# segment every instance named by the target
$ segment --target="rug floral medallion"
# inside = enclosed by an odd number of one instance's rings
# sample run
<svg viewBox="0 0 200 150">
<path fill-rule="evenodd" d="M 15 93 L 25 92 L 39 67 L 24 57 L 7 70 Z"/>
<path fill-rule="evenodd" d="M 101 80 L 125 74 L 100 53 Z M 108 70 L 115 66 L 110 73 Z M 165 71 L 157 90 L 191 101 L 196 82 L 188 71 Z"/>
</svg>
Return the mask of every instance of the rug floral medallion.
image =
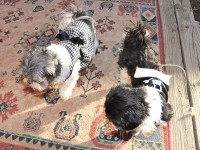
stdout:
<svg viewBox="0 0 200 150">
<path fill-rule="evenodd" d="M 139 21 L 146 23 L 151 33 L 151 38 L 153 42 L 157 47 L 156 54 L 160 55 L 159 47 L 161 47 L 161 32 L 158 0 L 58 0 L 5 0 L 0 2 L 0 24 L 0 104 L 0 150 L 33 150 L 38 149 L 45 150 L 50 149 L 65 150 L 69 149 L 78 150 L 92 149 L 91 150 L 105 149 L 140 150 L 144 149 L 155 150 L 167 150 L 169 147 L 169 142 L 166 137 L 167 130 L 159 127 L 150 138 L 146 138 L 141 134 L 134 138 L 128 141 L 123 141 L 119 136 L 115 127 L 106 119 L 103 107 L 106 95 L 110 89 L 120 83 L 119 70 L 117 63 L 119 48 L 122 38 L 122 34 L 125 28 Z M 59 92 L 55 90 L 45 94 L 35 94 L 33 90 L 21 83 L 23 78 L 18 69 L 25 53 L 37 46 L 47 46 L 52 43 L 56 43 L 55 37 L 57 33 L 62 11 L 66 11 L 71 3 L 80 7 L 91 15 L 96 21 L 97 36 L 99 40 L 99 45 L 96 56 L 87 68 L 80 71 L 80 77 L 71 97 L 67 100 L 61 100 L 59 96 Z"/>
</svg>

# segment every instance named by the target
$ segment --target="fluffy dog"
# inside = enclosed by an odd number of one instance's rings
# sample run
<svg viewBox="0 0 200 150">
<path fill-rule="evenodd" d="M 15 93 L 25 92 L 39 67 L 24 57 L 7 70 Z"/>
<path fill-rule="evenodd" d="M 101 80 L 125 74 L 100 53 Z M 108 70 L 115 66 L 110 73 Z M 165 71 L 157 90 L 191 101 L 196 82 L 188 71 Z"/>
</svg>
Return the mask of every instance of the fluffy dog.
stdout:
<svg viewBox="0 0 200 150">
<path fill-rule="evenodd" d="M 129 137 L 134 136 L 141 132 L 147 137 L 149 137 L 159 125 L 166 125 L 166 122 L 170 120 L 172 116 L 172 109 L 171 105 L 167 103 L 168 95 L 169 80 L 171 76 L 163 74 L 161 71 L 154 51 L 151 47 L 149 35 L 150 35 L 145 25 L 139 23 L 133 28 L 128 29 L 123 44 L 123 49 L 120 53 L 118 63 L 121 68 L 125 68 L 127 72 L 131 79 L 131 84 L 122 84 L 116 87 L 112 88 L 109 92 L 106 97 L 105 106 L 105 110 L 107 118 L 119 129 L 126 132 Z"/>
<path fill-rule="evenodd" d="M 22 73 L 27 81 L 33 89 L 38 89 L 36 90 L 42 91 L 46 89 L 50 86 L 58 86 L 61 99 L 68 99 L 72 92 L 73 88 L 74 88 L 79 77 L 79 73 L 80 69 L 87 67 L 87 66 L 95 55 L 98 45 L 98 41 L 96 35 L 95 25 L 95 21 L 83 11 L 80 11 L 75 7 L 69 11 L 64 13 L 63 18 L 59 26 L 59 32 L 57 37 L 60 41 L 56 44 L 52 44 L 46 47 L 37 47 L 31 50 L 26 54 L 24 59 L 21 64 Z"/>
</svg>

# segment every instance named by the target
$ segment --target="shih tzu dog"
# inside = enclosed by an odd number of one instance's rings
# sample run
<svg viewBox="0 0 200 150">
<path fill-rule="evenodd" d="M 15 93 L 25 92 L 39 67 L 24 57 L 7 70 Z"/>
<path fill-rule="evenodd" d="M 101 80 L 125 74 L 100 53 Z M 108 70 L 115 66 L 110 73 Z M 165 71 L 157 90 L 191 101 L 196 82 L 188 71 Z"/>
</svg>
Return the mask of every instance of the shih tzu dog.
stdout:
<svg viewBox="0 0 200 150">
<path fill-rule="evenodd" d="M 63 18 L 59 26 L 59 32 L 57 35 L 59 42 L 56 44 L 52 44 L 46 47 L 37 47 L 31 50 L 26 54 L 24 59 L 21 64 L 22 73 L 26 80 L 32 88 L 41 91 L 48 89 L 49 86 L 58 87 L 60 96 L 63 99 L 68 99 L 72 92 L 73 88 L 74 88 L 79 77 L 79 73 L 80 69 L 87 67 L 87 66 L 95 55 L 98 45 L 98 41 L 96 35 L 95 25 L 95 21 L 83 11 L 81 11 L 74 7 L 74 8 L 69 11 L 64 13 Z"/>
<path fill-rule="evenodd" d="M 142 132 L 144 136 L 148 137 L 152 135 L 152 134 L 159 125 L 165 125 L 171 118 L 173 114 L 171 105 L 167 103 L 168 95 L 169 81 L 171 76 L 162 73 L 157 60 L 155 52 L 152 48 L 149 36 L 150 34 L 145 25 L 139 22 L 134 28 L 130 28 L 125 32 L 127 32 L 125 38 L 123 42 L 123 49 L 119 55 L 118 63 L 120 68 L 125 68 L 131 80 L 129 84 L 122 84 L 115 87 L 110 90 L 106 97 L 105 106 L 105 112 L 108 119 L 120 130 L 126 133 L 125 139 L 130 138 L 137 135 L 138 133 Z"/>
</svg>

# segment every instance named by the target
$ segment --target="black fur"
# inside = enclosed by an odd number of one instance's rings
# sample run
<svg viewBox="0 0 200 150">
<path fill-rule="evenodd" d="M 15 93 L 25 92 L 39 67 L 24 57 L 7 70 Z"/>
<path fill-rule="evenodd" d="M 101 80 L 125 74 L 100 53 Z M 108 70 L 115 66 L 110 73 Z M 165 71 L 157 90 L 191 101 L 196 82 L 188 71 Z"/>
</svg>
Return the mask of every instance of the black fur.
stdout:
<svg viewBox="0 0 200 150">
<path fill-rule="evenodd" d="M 143 88 L 133 88 L 129 85 L 121 85 L 114 88 L 112 88 L 106 97 L 105 106 L 105 110 L 106 114 L 110 121 L 112 121 L 114 125 L 125 130 L 131 130 L 139 126 L 142 122 L 148 115 L 148 103 L 145 102 L 145 96 L 146 94 Z"/>
<path fill-rule="evenodd" d="M 59 30 L 59 32 L 56 36 L 56 39 L 57 37 L 60 41 L 64 41 L 68 40 L 75 44 L 82 45 L 84 44 L 84 42 L 81 38 L 77 37 L 74 37 L 70 38 L 69 36 L 65 31 Z"/>
<path fill-rule="evenodd" d="M 140 24 L 142 23 L 137 23 L 139 24 L 135 28 L 127 30 L 127 34 L 124 41 L 123 47 L 123 51 L 120 53 L 118 63 L 121 68 L 126 68 L 132 80 L 133 80 L 136 69 L 137 66 L 143 68 L 149 68 L 159 70 L 158 62 L 154 54 L 154 51 L 151 51 L 150 48 L 150 41 L 146 36 L 145 38 L 146 30 L 147 30 L 145 25 Z"/>
<path fill-rule="evenodd" d="M 59 32 L 56 36 L 56 39 L 57 37 L 60 41 L 64 41 L 69 40 L 69 35 L 65 32 L 63 30 L 59 30 Z"/>
</svg>

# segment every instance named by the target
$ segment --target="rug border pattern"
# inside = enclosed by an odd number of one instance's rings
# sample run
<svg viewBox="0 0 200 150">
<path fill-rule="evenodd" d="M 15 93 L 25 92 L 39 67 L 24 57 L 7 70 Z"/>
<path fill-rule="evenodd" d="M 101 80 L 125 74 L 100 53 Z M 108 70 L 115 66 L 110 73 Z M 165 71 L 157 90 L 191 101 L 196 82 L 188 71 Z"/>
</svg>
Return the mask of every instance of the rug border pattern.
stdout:
<svg viewBox="0 0 200 150">
<path fill-rule="evenodd" d="M 61 147 L 64 149 L 76 148 L 77 150 L 90 149 L 101 150 L 97 148 L 90 148 L 82 146 L 72 145 L 64 143 L 52 141 L 53 140 L 41 138 L 25 134 L 20 134 L 9 132 L 4 130 L 0 130 L 0 137 L 6 136 L 5 137 L 5 139 L 11 138 L 13 141 L 18 139 L 19 141 L 20 142 L 25 140 L 27 144 L 28 143 L 31 141 L 32 141 L 34 145 L 36 144 L 40 144 L 41 147 L 45 145 L 51 145 L 51 149 L 53 146 L 57 149 L 60 149 Z M 159 41 L 160 53 L 160 59 L 161 63 L 163 63 L 165 62 L 164 57 L 164 46 L 163 41 L 162 28 L 160 12 L 159 1 L 157 0 L 153 0 L 154 4 L 155 2 L 157 16 L 158 22 L 157 20 L 158 32 Z M 164 140 L 165 150 L 171 150 L 170 145 L 171 145 L 170 140 L 170 133 L 169 135 L 170 128 L 169 123 L 166 128 L 164 130 L 164 135 L 165 133 Z M 101 1 L 119 2 L 128 3 L 141 4 L 143 3 L 132 1 L 128 1 L 124 2 L 123 0 L 98 0 Z M 147 3 L 146 5 L 148 5 Z M 151 5 L 150 3 L 149 5 Z"/>
</svg>

